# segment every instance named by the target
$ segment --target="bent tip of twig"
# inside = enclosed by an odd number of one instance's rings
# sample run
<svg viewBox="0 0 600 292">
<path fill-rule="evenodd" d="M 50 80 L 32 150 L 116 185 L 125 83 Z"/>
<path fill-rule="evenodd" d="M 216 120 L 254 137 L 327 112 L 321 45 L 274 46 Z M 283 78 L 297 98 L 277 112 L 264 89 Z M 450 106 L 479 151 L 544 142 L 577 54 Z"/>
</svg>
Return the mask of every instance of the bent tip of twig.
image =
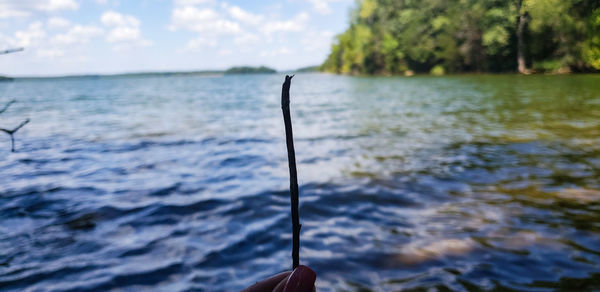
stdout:
<svg viewBox="0 0 600 292">
<path fill-rule="evenodd" d="M 289 80 L 291 80 L 295 75 L 296 74 L 292 75 L 286 75 L 286 81 Z"/>
</svg>

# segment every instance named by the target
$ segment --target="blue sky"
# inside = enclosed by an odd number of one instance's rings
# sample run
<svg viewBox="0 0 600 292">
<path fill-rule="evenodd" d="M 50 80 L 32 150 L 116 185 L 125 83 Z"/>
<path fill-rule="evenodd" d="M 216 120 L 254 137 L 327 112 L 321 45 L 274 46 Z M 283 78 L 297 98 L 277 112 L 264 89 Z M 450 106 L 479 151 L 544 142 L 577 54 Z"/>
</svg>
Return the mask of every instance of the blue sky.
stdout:
<svg viewBox="0 0 600 292">
<path fill-rule="evenodd" d="M 0 56 L 0 75 L 23 76 L 38 76 L 72 74 L 136 72 L 142 71 L 223 69 L 235 65 L 265 65 L 281 70 L 292 69 L 321 63 L 327 56 L 333 37 L 344 30 L 348 23 L 349 11 L 355 4 L 354 0 L 290 0 L 268 1 L 246 0 L 11 0 L 0 0 L 0 50 L 12 47 L 26 47 L 23 52 Z"/>
</svg>

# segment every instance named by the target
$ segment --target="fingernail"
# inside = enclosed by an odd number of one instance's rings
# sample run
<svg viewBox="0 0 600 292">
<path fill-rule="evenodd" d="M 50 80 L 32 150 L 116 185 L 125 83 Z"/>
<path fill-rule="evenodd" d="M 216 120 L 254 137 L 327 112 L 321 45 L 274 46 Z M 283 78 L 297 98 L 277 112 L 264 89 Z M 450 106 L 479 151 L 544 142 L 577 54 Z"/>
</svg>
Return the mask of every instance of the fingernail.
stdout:
<svg viewBox="0 0 600 292">
<path fill-rule="evenodd" d="M 312 292 L 313 290 L 314 284 L 316 280 L 316 273 L 311 269 L 309 267 L 300 265 L 293 271 L 288 280 L 283 291 L 286 292 Z"/>
</svg>

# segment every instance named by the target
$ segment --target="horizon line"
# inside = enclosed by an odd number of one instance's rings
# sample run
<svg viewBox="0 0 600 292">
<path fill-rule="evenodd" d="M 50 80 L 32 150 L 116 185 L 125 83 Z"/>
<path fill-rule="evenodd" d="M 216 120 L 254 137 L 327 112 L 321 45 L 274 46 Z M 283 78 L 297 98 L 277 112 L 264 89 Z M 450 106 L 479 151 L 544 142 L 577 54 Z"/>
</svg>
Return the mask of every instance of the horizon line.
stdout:
<svg viewBox="0 0 600 292">
<path fill-rule="evenodd" d="M 151 70 L 145 71 L 128 71 L 109 73 L 66 73 L 62 74 L 40 75 L 0 75 L 0 81 L 2 78 L 13 79 L 41 79 L 64 78 L 87 77 L 115 77 L 133 75 L 148 75 L 171 74 L 180 74 L 184 75 L 187 74 L 191 75 L 196 74 L 206 74 L 208 75 L 212 73 L 217 74 L 225 74 L 226 71 L 233 68 L 246 67 L 255 68 L 264 67 L 275 70 L 275 73 L 297 72 L 299 70 L 314 67 L 319 67 L 320 65 L 305 66 L 294 69 L 290 69 L 278 70 L 268 66 L 262 65 L 253 66 L 247 65 L 235 65 L 237 66 L 232 66 L 225 69 L 208 69 L 186 70 L 175 70 L 155 71 Z"/>
</svg>

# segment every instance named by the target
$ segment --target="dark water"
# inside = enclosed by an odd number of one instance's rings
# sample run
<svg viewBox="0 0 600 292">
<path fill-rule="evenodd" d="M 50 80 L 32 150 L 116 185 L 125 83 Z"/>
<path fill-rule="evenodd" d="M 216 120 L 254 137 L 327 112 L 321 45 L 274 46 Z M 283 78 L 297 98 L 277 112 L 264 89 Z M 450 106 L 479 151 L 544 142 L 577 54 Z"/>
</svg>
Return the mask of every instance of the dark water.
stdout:
<svg viewBox="0 0 600 292">
<path fill-rule="evenodd" d="M 591 291 L 600 289 L 600 76 L 479 76 L 392 78 L 358 78 L 310 74 L 296 76 L 292 85 L 292 116 L 295 129 L 301 199 L 301 261 L 318 272 L 318 290 L 394 290 L 405 289 L 475 291 L 494 289 Z M 29 116 L 33 121 L 17 134 L 17 153 L 10 154 L 8 135 L 0 138 L 0 291 L 232 291 L 292 266 L 287 164 L 279 99 L 283 76 L 254 76 L 25 80 L 0 84 L 1 103 L 15 97 L 19 102 L 1 116 L 0 127 L 8 127 Z"/>
</svg>

